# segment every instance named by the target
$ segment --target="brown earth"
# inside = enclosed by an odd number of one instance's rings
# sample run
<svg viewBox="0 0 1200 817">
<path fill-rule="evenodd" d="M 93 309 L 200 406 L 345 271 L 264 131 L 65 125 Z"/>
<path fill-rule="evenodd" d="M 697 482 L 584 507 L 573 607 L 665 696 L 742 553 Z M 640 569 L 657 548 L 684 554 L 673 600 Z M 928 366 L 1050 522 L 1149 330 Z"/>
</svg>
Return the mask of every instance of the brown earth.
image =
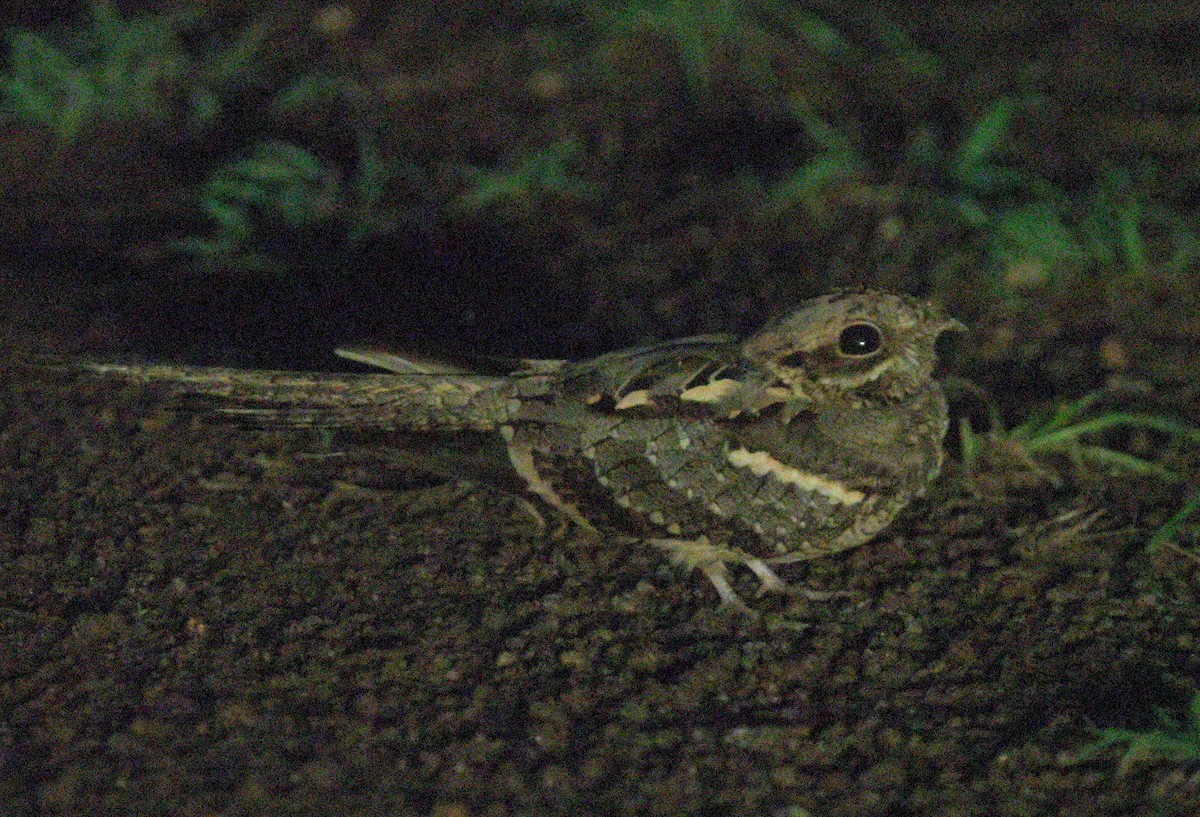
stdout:
<svg viewBox="0 0 1200 817">
<path fill-rule="evenodd" d="M 302 454 L 338 451 L 339 441 L 313 432 L 238 432 L 165 412 L 153 392 L 25 364 L 31 348 L 53 348 L 78 331 L 65 308 L 47 317 L 54 293 L 17 297 L 10 282 L 4 341 L 17 352 L 5 362 L 0 399 L 0 793 L 5 814 L 378 814 L 1195 815 L 1200 805 L 1200 778 L 1184 763 L 1145 763 L 1119 773 L 1119 748 L 1079 764 L 1096 725 L 1146 728 L 1154 707 L 1180 712 L 1200 671 L 1200 583 L 1194 563 L 1169 551 L 1147 558 L 1137 537 L 1102 522 L 1078 530 L 1069 510 L 1120 504 L 1125 485 L 1090 495 L 1042 489 L 1000 497 L 953 464 L 935 492 L 877 540 L 848 554 L 788 569 L 793 582 L 852 594 L 824 602 L 779 596 L 755 599 L 762 623 L 722 611 L 703 579 L 681 575 L 655 552 L 577 537 L 544 537 L 517 504 L 485 489 L 433 483 L 399 472 L 388 490 L 339 487 L 331 477 L 364 479 L 371 472 Z M 57 322 L 57 339 L 28 327 Z"/>
</svg>

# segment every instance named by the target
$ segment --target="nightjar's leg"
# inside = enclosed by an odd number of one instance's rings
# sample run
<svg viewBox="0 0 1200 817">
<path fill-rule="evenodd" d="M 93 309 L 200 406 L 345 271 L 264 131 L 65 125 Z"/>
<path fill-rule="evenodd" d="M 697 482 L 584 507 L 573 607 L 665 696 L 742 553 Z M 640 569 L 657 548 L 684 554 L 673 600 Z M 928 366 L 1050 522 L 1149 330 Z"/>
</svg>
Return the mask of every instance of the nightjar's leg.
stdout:
<svg viewBox="0 0 1200 817">
<path fill-rule="evenodd" d="M 739 611 L 755 617 L 760 615 L 743 602 L 733 589 L 730 582 L 727 563 L 743 563 L 757 575 L 761 583 L 760 593 L 769 591 L 778 592 L 786 590 L 786 585 L 764 561 L 747 556 L 739 551 L 713 545 L 706 536 L 702 535 L 693 540 L 677 539 L 650 539 L 650 544 L 665 550 L 674 561 L 690 569 L 694 568 L 702 571 L 713 585 L 722 599 L 722 603 Z"/>
<path fill-rule="evenodd" d="M 563 499 L 549 482 L 542 477 L 538 470 L 533 457 L 533 448 L 530 443 L 517 437 L 512 426 L 500 426 L 501 434 L 505 442 L 510 462 L 518 475 L 525 483 L 526 490 L 538 496 L 549 506 L 561 512 L 584 530 L 595 533 L 596 529 L 573 504 Z"/>
<path fill-rule="evenodd" d="M 544 535 L 549 527 L 546 518 L 534 504 L 523 497 L 513 497 L 522 510 L 530 517 L 537 529 L 539 535 Z M 552 538 L 557 538 L 553 535 Z"/>
<path fill-rule="evenodd" d="M 755 617 L 760 615 L 743 602 L 733 589 L 729 577 L 727 564 L 743 564 L 759 578 L 761 584 L 759 595 L 768 592 L 783 592 L 792 593 L 814 601 L 821 601 L 852 596 L 850 591 L 820 591 L 787 583 L 774 572 L 767 560 L 751 557 L 737 550 L 713 545 L 702 535 L 693 540 L 677 539 L 650 539 L 649 543 L 665 550 L 673 561 L 688 568 L 701 570 L 714 586 L 725 605 Z"/>
<path fill-rule="evenodd" d="M 744 560 L 745 565 L 758 576 L 761 583 L 760 594 L 764 592 L 783 592 L 789 587 L 770 567 L 767 563 L 762 560 L 754 558 Z"/>
</svg>

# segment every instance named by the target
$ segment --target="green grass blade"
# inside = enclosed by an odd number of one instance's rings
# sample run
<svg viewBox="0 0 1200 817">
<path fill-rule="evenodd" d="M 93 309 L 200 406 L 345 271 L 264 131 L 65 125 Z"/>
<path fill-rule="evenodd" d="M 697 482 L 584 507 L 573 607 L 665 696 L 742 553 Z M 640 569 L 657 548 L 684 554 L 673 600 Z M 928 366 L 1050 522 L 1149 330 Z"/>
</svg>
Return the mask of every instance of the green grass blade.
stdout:
<svg viewBox="0 0 1200 817">
<path fill-rule="evenodd" d="M 1027 440 L 1028 451 L 1035 452 L 1057 449 L 1076 440 L 1083 435 L 1100 432 L 1119 427 L 1142 428 L 1158 431 L 1183 438 L 1193 442 L 1200 442 L 1200 428 L 1165 417 L 1127 412 L 1112 412 L 1089 420 L 1076 423 L 1049 433 L 1032 436 Z"/>
<path fill-rule="evenodd" d="M 1180 474 L 1148 460 L 1122 452 L 1100 446 L 1080 446 L 1078 450 L 1081 456 L 1096 463 L 1114 468 L 1160 479 L 1167 482 L 1181 482 L 1184 477 Z"/>
<path fill-rule="evenodd" d="M 1148 554 L 1157 551 L 1177 538 L 1188 518 L 1200 510 L 1200 491 L 1155 532 L 1147 544 L 1145 550 Z M 1193 699 L 1191 708 L 1194 718 L 1200 711 L 1200 693 Z M 1199 723 L 1196 730 L 1200 730 Z"/>
</svg>

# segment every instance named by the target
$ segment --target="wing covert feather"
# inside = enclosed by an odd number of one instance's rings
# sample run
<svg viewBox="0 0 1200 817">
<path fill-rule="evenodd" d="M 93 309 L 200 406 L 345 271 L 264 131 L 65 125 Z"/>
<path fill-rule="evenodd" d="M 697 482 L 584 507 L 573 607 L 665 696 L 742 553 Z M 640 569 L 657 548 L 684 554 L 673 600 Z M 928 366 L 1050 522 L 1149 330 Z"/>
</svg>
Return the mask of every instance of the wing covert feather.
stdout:
<svg viewBox="0 0 1200 817">
<path fill-rule="evenodd" d="M 613 353 L 566 367 L 563 384 L 569 391 L 595 410 L 649 417 L 661 417 L 679 415 L 729 421 L 741 415 L 757 415 L 768 408 L 782 403 L 785 422 L 804 410 L 807 404 L 798 404 L 789 390 L 766 380 L 762 372 L 744 365 L 740 345 L 729 336 L 713 335 L 686 338 Z"/>
</svg>

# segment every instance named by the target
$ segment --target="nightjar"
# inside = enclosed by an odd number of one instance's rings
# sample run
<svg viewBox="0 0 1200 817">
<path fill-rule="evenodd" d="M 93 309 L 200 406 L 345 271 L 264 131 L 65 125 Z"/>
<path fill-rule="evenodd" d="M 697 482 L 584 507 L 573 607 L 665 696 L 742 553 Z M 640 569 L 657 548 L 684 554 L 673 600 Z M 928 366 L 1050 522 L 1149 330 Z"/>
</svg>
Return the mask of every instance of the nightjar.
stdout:
<svg viewBox="0 0 1200 817">
<path fill-rule="evenodd" d="M 527 360 L 496 374 L 373 351 L 337 350 L 340 356 L 387 370 L 379 374 L 309 374 L 170 366 L 88 365 L 94 371 L 167 384 L 177 393 L 214 398 L 216 413 L 257 423 L 367 429 L 398 433 L 416 449 L 425 448 L 432 469 L 454 474 L 453 439 L 485 436 L 501 448 L 510 477 L 528 494 L 591 532 L 598 525 L 613 539 L 628 533 L 670 553 L 679 563 L 703 570 L 725 603 L 748 611 L 731 586 L 727 564 L 744 564 L 758 576 L 765 590 L 785 587 L 772 566 L 836 553 L 863 543 L 878 533 L 939 474 L 948 419 L 945 396 L 932 375 L 937 337 L 962 325 L 915 298 L 876 291 L 853 291 L 815 297 L 742 341 L 726 336 L 689 337 L 615 352 L 582 362 Z"/>
</svg>

